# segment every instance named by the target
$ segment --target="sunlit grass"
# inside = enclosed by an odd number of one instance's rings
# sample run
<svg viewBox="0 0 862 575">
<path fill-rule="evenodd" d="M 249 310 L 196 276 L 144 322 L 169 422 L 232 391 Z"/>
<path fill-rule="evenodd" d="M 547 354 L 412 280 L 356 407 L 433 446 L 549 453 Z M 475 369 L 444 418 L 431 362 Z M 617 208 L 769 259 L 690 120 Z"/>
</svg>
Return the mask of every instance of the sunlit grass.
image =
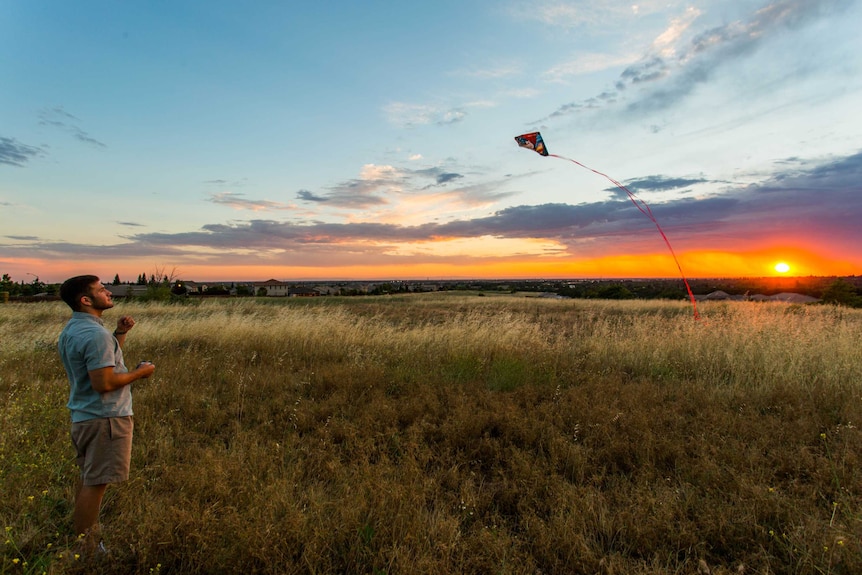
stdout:
<svg viewBox="0 0 862 575">
<path fill-rule="evenodd" d="M 610 302 L 440 293 L 391 297 L 205 301 L 187 304 L 125 303 L 107 313 L 108 322 L 129 313 L 138 321 L 124 351 L 129 365 L 146 358 L 158 365 L 155 377 L 135 385 L 136 436 L 131 480 L 109 490 L 103 518 L 114 573 L 178 572 L 347 573 L 695 573 L 699 562 L 730 572 L 847 573 L 862 572 L 859 456 L 862 451 L 862 312 L 835 307 L 737 302 L 704 303 L 697 322 L 685 302 Z M 61 303 L 0 305 L 0 527 L 8 527 L 0 573 L 73 571 L 81 567 L 56 558 L 74 546 L 69 517 L 76 468 L 68 438 L 67 383 L 54 346 L 69 313 Z"/>
</svg>

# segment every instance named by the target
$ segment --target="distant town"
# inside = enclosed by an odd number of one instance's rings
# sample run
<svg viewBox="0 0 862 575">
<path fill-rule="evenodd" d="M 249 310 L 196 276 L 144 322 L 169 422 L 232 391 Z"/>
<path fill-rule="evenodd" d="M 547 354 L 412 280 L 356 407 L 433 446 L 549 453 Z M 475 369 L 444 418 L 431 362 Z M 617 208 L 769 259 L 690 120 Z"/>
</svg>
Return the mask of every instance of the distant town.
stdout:
<svg viewBox="0 0 862 575">
<path fill-rule="evenodd" d="M 261 281 L 199 281 L 140 275 L 135 282 L 121 282 L 118 276 L 106 284 L 115 298 L 167 299 L 174 298 L 241 297 L 288 297 L 373 296 L 424 292 L 457 291 L 484 293 L 520 293 L 536 297 L 602 299 L 689 299 L 688 291 L 683 280 L 679 278 L 653 279 L 489 279 L 341 281 L 295 281 L 272 279 Z M 793 303 L 833 302 L 862 307 L 862 276 L 824 277 L 802 277 L 714 278 L 689 279 L 688 284 L 696 300 L 786 301 Z M 0 281 L 0 293 L 5 301 L 36 301 L 57 298 L 59 285 L 41 283 L 38 278 L 28 282 L 15 282 L 5 273 Z"/>
</svg>

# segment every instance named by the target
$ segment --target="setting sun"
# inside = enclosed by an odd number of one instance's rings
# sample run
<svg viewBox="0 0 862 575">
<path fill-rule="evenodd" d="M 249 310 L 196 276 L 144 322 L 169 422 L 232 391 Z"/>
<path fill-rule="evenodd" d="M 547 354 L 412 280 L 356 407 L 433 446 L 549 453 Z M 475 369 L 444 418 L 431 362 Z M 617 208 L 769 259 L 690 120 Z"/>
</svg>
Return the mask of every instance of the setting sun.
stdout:
<svg viewBox="0 0 862 575">
<path fill-rule="evenodd" d="M 782 274 L 786 273 L 790 270 L 790 266 L 787 263 L 783 262 L 778 262 L 774 267 L 775 271 Z"/>
</svg>

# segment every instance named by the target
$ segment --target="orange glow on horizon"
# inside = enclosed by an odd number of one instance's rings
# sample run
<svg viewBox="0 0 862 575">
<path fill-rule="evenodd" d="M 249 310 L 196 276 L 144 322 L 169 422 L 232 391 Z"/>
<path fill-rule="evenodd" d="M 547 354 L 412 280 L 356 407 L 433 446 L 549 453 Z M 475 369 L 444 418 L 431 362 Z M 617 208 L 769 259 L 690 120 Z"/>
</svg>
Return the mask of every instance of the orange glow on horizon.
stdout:
<svg viewBox="0 0 862 575">
<path fill-rule="evenodd" d="M 33 260 L 6 260 L 0 273 L 8 273 L 14 281 L 28 283 L 34 279 L 30 274 L 36 275 L 45 283 L 58 283 L 70 276 L 92 272 L 108 283 L 118 274 L 122 282 L 134 281 L 142 271 L 149 274 L 159 270 L 188 281 L 264 281 L 269 279 L 304 281 L 494 279 L 569 278 L 680 278 L 680 272 L 670 254 L 661 252 L 640 255 L 615 255 L 591 258 L 553 257 L 524 254 L 516 257 L 475 256 L 464 259 L 462 264 L 454 254 L 441 263 L 423 262 L 421 256 L 405 259 L 408 263 L 385 265 L 363 265 L 306 267 L 285 265 L 224 266 L 201 264 L 157 264 L 140 260 L 53 262 Z M 787 276 L 848 276 L 862 274 L 862 261 L 856 256 L 856 261 L 826 256 L 803 250 L 778 247 L 744 252 L 694 251 L 676 254 L 686 278 Z M 777 269 L 776 262 L 784 263 L 789 267 L 785 273 Z"/>
</svg>

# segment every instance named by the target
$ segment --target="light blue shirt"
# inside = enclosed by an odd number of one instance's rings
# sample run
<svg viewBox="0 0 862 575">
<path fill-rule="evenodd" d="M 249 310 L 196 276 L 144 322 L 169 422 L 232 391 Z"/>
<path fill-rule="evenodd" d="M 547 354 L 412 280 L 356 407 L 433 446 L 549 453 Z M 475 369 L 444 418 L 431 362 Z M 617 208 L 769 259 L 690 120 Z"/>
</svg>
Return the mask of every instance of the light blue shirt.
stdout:
<svg viewBox="0 0 862 575">
<path fill-rule="evenodd" d="M 116 338 L 105 328 L 101 319 L 91 314 L 83 312 L 73 312 L 72 317 L 59 336 L 58 349 L 70 383 L 70 394 L 67 406 L 71 413 L 72 423 L 98 418 L 128 416 L 133 415 L 130 385 L 101 394 L 94 390 L 89 375 L 90 371 L 112 366 L 114 373 L 124 373 L 128 371 L 124 364 L 122 350 Z"/>
</svg>

